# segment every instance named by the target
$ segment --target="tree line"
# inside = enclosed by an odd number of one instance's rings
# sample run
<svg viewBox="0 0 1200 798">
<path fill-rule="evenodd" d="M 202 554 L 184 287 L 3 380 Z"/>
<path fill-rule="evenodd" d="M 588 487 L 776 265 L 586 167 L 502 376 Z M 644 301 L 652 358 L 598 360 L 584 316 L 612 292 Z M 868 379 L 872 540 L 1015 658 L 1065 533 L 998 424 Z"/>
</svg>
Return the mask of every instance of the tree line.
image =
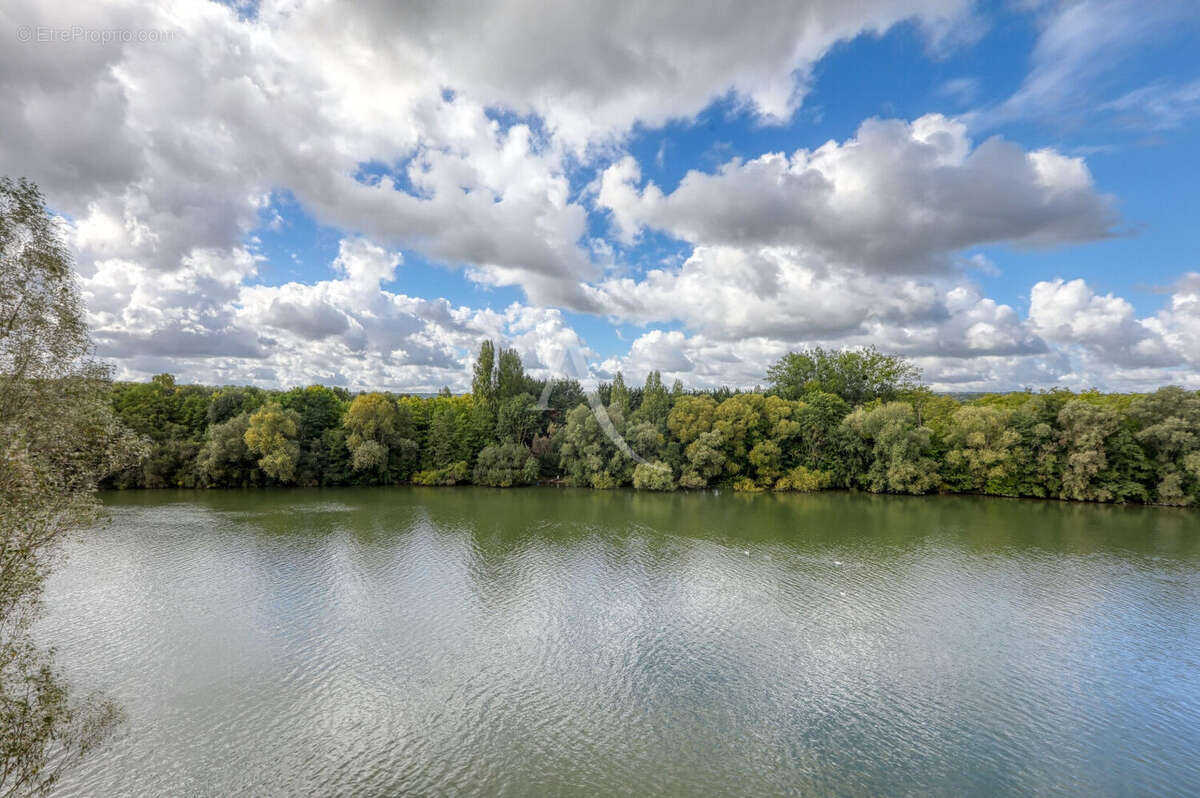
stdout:
<svg viewBox="0 0 1200 798">
<path fill-rule="evenodd" d="M 1200 393 L 1170 386 L 1144 395 L 1057 390 L 983 395 L 964 401 L 930 392 L 908 360 L 872 349 L 831 351 L 815 348 L 788 354 L 768 370 L 766 390 L 686 390 L 678 381 L 668 389 L 655 371 L 639 386 L 629 386 L 619 372 L 595 394 L 613 428 L 644 463 L 628 458 L 611 438 L 577 380 L 540 381 L 526 374 L 518 352 L 485 341 L 478 352 L 470 394 L 426 396 L 350 392 L 317 385 L 285 391 L 177 384 L 169 374 L 144 383 L 116 383 L 112 390 L 112 410 L 126 425 L 150 441 L 149 457 L 109 479 L 114 487 L 220 487 L 280 485 L 451 485 L 463 483 L 505 487 L 543 482 L 597 488 L 666 490 L 726 487 L 738 491 L 811 491 L 834 488 L 913 494 L 937 492 L 1188 506 L 1200 497 Z"/>
</svg>

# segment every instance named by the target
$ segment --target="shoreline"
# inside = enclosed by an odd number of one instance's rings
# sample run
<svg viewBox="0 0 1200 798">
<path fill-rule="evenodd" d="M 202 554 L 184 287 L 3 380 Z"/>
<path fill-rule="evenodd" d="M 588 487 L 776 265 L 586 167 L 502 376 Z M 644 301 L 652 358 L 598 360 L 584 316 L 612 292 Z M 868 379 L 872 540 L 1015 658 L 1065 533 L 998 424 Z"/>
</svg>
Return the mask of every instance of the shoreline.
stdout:
<svg viewBox="0 0 1200 798">
<path fill-rule="evenodd" d="M 667 491 L 645 490 L 626 485 L 604 488 L 571 485 L 553 482 L 541 482 L 536 484 L 503 487 L 466 483 L 455 485 L 423 485 L 411 483 L 384 485 L 306 485 L 221 486 L 101 487 L 98 492 L 101 499 L 110 494 L 129 495 L 180 492 L 198 493 L 271 492 L 412 489 L 438 491 L 448 491 L 468 489 L 492 492 L 529 491 L 543 489 L 554 489 L 614 495 L 622 494 L 671 496 L 732 495 L 746 498 L 831 495 L 912 499 L 922 499 L 951 497 L 1032 502 L 1063 505 L 1161 509 L 1187 512 L 1200 509 L 1200 505 L 1177 505 L 1148 502 L 1124 502 L 1085 500 L 1054 497 L 1016 496 L 970 492 L 929 492 L 920 494 L 876 492 L 847 488 L 831 488 L 818 491 L 738 491 L 728 484 L 696 489 L 679 488 Z"/>
</svg>

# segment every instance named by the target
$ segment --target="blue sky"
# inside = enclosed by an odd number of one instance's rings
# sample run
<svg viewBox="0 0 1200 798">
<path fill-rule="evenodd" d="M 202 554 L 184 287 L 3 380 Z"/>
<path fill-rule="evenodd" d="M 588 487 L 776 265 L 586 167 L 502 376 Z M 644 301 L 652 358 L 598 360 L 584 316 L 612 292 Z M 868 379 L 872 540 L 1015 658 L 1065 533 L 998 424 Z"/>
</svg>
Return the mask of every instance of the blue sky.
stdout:
<svg viewBox="0 0 1200 798">
<path fill-rule="evenodd" d="M 1135 389 L 1171 381 L 1200 385 L 1200 265 L 1196 261 L 1200 135 L 1200 3 L 1146 4 L 1118 0 L 971 3 L 964 0 L 882 0 L 861 7 L 822 0 L 700 15 L 686 5 L 582 4 L 569 14 L 514 0 L 497 4 L 469 31 L 450 2 L 423 17 L 392 8 L 263 3 L 232 9 L 200 0 L 171 11 L 149 1 L 134 11 L 104 2 L 67 20 L 54 5 L 28 0 L 6 14 L 12 23 L 130 24 L 176 32 L 167 44 L 33 44 L 10 51 L 10 74 L 54 59 L 63 77 L 0 83 L 9 110 L 0 168 L 37 179 L 68 224 L 100 349 L 130 378 L 166 369 L 196 380 L 296 384 L 317 381 L 401 390 L 465 384 L 471 351 L 483 337 L 499 338 L 549 375 L 565 346 L 585 349 L 595 377 L 659 368 L 694 384 L 754 384 L 774 357 L 800 346 L 874 346 L 908 355 L 944 390 L 1057 386 Z"/>
</svg>

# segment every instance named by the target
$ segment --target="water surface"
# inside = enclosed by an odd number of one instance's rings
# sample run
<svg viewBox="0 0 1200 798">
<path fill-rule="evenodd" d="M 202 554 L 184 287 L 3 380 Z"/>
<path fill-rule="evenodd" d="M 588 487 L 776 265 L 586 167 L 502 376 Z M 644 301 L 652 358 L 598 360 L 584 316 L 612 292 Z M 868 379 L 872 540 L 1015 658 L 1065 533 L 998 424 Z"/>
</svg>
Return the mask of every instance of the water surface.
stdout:
<svg viewBox="0 0 1200 798">
<path fill-rule="evenodd" d="M 129 718 L 111 746 L 74 772 L 57 796 L 477 795 L 1200 795 L 1200 512 L 955 497 L 902 498 L 835 493 L 804 496 L 408 488 L 108 493 L 112 523 L 73 544 L 48 589 L 49 616 L 40 630 L 79 689 L 102 689 L 123 704 Z"/>
</svg>

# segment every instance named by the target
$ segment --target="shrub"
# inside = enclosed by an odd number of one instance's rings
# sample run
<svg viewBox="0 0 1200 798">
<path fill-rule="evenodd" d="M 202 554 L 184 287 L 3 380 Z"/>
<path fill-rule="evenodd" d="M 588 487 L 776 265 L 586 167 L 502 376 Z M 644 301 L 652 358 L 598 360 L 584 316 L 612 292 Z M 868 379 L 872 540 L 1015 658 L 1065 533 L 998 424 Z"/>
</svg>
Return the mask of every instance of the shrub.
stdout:
<svg viewBox="0 0 1200 798">
<path fill-rule="evenodd" d="M 474 484 L 498 487 L 509 487 L 515 485 L 526 485 L 536 482 L 540 469 L 538 461 L 524 446 L 516 443 L 487 446 L 480 452 L 473 477 Z"/>
<path fill-rule="evenodd" d="M 469 467 L 465 461 L 460 461 L 441 468 L 416 472 L 412 478 L 413 484 L 429 486 L 451 486 L 467 480 L 469 475 Z"/>
<path fill-rule="evenodd" d="M 359 443 L 357 447 L 352 450 L 352 466 L 355 471 L 372 470 L 380 470 L 387 462 L 387 450 L 378 442 L 374 440 L 366 440 Z"/>
<path fill-rule="evenodd" d="M 753 493 L 762 492 L 764 489 L 753 480 L 747 477 L 743 477 L 733 483 L 733 489 L 735 492 L 748 493 Z"/>
<path fill-rule="evenodd" d="M 671 491 L 677 489 L 671 467 L 660 461 L 650 464 L 638 464 L 633 473 L 633 487 L 638 490 Z"/>
<path fill-rule="evenodd" d="M 611 475 L 608 471 L 602 471 L 591 476 L 590 480 L 592 488 L 601 489 L 609 489 L 616 488 L 619 484 L 617 479 Z"/>
<path fill-rule="evenodd" d="M 823 490 L 831 484 L 831 473 L 815 469 L 809 469 L 803 466 L 797 466 L 791 470 L 777 481 L 773 490 L 780 491 L 813 492 Z"/>
</svg>

